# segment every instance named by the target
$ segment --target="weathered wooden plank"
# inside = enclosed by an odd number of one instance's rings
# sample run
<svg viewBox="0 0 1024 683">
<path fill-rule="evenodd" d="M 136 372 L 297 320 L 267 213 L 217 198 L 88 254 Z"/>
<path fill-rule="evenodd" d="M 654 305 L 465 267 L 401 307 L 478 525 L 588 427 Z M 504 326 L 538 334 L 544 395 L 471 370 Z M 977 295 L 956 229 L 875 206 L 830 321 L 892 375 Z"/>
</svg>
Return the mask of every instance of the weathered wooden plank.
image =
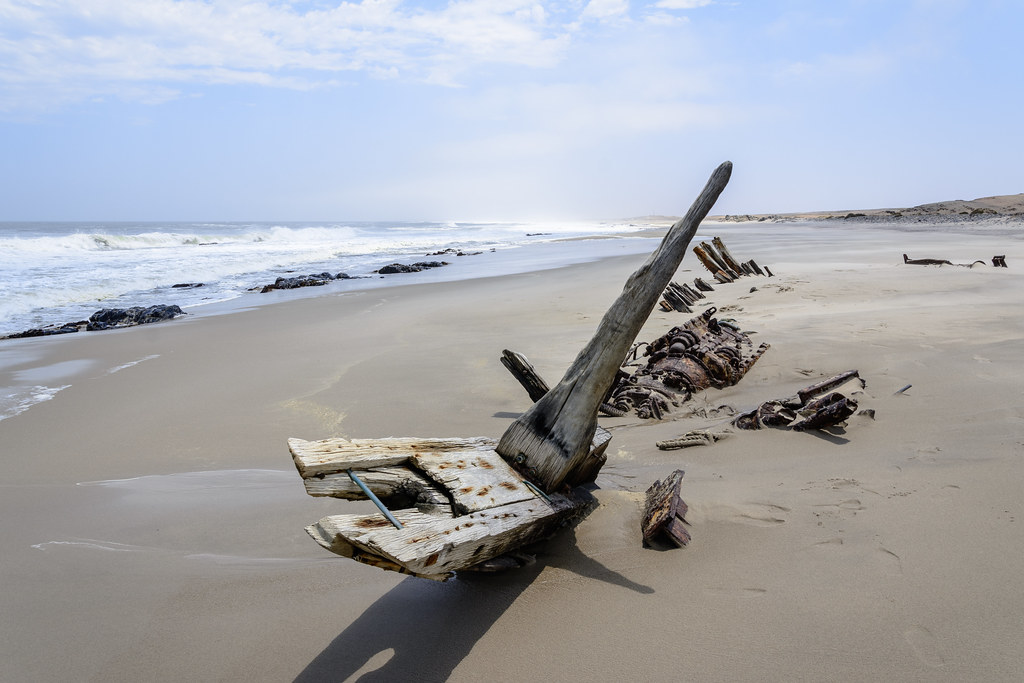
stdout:
<svg viewBox="0 0 1024 683">
<path fill-rule="evenodd" d="M 712 243 L 702 241 L 701 246 L 712 260 L 718 265 L 719 269 L 735 279 L 741 276 L 742 273 L 733 269 L 729 265 Z"/>
<path fill-rule="evenodd" d="M 702 279 L 700 278 L 695 278 L 694 283 L 698 290 L 703 291 L 714 291 L 713 287 Z"/>
<path fill-rule="evenodd" d="M 548 493 L 559 490 L 588 456 L 596 427 L 598 409 L 608 392 L 637 334 L 656 305 L 660 296 L 680 265 L 691 239 L 729 180 L 733 164 L 727 161 L 718 167 L 684 218 L 674 224 L 652 256 L 629 278 L 622 293 L 605 314 L 594 336 L 579 354 L 560 382 L 539 400 L 508 428 L 496 447 L 500 454 L 530 476 Z"/>
<path fill-rule="evenodd" d="M 492 439 L 484 437 L 462 438 L 433 438 L 402 437 L 378 439 L 351 439 L 335 438 L 317 441 L 308 441 L 292 438 L 287 441 L 299 474 L 304 478 L 344 471 L 349 468 L 362 469 L 400 465 L 417 453 L 478 450 L 483 451 L 492 450 L 497 443 Z"/>
<path fill-rule="evenodd" d="M 685 545 L 691 540 L 688 532 L 683 524 L 687 506 L 680 496 L 680 489 L 684 476 L 684 470 L 675 470 L 669 477 L 654 483 L 646 492 L 645 509 L 641 524 L 644 541 L 648 543 L 655 542 L 663 538 L 680 547 Z"/>
<path fill-rule="evenodd" d="M 404 528 L 398 530 L 380 515 L 335 515 L 326 517 L 307 528 L 307 532 L 322 546 L 338 554 L 355 559 L 360 555 L 382 559 L 416 575 L 431 578 L 444 578 L 452 572 L 485 561 L 528 543 L 547 537 L 565 520 L 584 509 L 586 501 L 553 493 L 548 502 L 539 497 L 455 518 L 447 519 L 410 510 L 392 511 Z"/>
<path fill-rule="evenodd" d="M 735 272 L 740 272 L 743 270 L 741 265 L 731 255 L 721 238 L 717 236 L 713 238 L 713 244 L 727 265 Z"/>
<path fill-rule="evenodd" d="M 532 498 L 536 495 L 523 483 L 521 475 L 515 472 L 496 452 L 492 451 L 454 451 L 418 454 L 410 457 L 410 463 L 451 494 L 457 514 L 466 514 Z"/>
</svg>

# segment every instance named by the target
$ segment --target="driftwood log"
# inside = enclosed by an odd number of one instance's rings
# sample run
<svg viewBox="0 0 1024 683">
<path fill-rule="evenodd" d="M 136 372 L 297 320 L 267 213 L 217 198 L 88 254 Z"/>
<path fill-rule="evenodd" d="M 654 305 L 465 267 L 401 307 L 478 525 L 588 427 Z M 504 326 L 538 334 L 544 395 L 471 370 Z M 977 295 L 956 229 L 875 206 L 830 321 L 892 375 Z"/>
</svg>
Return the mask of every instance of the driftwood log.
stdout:
<svg viewBox="0 0 1024 683">
<path fill-rule="evenodd" d="M 635 338 L 680 264 L 691 239 L 725 187 L 731 174 L 732 164 L 726 161 L 716 169 L 697 199 L 683 218 L 672 226 L 655 252 L 628 280 L 622 293 L 603 317 L 593 338 L 582 350 L 559 383 L 529 409 L 505 431 L 496 450 L 548 494 L 578 482 L 576 473 L 587 456 L 596 426 L 598 410 Z"/>
</svg>

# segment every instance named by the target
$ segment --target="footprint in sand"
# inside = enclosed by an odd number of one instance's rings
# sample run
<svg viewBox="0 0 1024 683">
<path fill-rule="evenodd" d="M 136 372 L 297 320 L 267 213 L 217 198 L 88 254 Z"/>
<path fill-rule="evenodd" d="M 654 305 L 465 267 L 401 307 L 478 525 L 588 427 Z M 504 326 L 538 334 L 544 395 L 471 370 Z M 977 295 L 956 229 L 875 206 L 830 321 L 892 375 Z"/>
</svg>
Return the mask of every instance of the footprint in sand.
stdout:
<svg viewBox="0 0 1024 683">
<path fill-rule="evenodd" d="M 779 505 L 754 503 L 746 505 L 738 509 L 738 513 L 734 518 L 735 520 L 745 524 L 764 527 L 777 526 L 785 523 L 786 519 L 780 514 L 790 512 L 790 509 Z"/>
<path fill-rule="evenodd" d="M 920 661 L 928 666 L 937 667 L 944 665 L 945 661 L 941 654 L 941 650 L 935 637 L 926 627 L 916 625 L 904 632 L 904 637 Z"/>
</svg>

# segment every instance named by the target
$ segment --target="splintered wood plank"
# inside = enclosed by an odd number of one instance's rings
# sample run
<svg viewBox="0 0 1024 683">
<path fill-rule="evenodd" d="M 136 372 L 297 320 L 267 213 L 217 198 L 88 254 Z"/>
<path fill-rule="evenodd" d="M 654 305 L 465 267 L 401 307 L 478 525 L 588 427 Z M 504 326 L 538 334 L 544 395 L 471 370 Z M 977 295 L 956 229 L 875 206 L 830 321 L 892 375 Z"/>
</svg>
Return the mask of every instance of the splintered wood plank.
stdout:
<svg viewBox="0 0 1024 683">
<path fill-rule="evenodd" d="M 555 531 L 561 523 L 587 506 L 584 501 L 553 493 L 550 503 L 538 497 L 454 518 L 441 518 L 411 510 L 393 511 L 394 516 L 404 525 L 402 529 L 395 528 L 382 515 L 335 515 L 326 517 L 307 528 L 307 532 L 322 546 L 340 555 L 357 559 L 357 555 L 383 559 L 419 576 L 438 578 L 487 560 L 531 542 L 545 538 Z"/>
<path fill-rule="evenodd" d="M 418 507 L 423 505 L 444 506 L 450 509 L 450 502 L 445 493 L 438 485 L 418 472 L 402 466 L 395 466 L 359 470 L 358 475 L 371 491 L 380 498 L 385 499 L 403 495 L 416 501 Z M 363 500 L 367 497 L 346 472 L 314 476 L 303 480 L 307 494 L 317 497 L 332 497 L 351 500 Z"/>
<path fill-rule="evenodd" d="M 376 439 L 351 439 L 335 438 L 316 441 L 307 441 L 293 438 L 288 440 L 288 445 L 299 473 L 304 478 L 346 471 L 350 468 L 361 470 L 366 468 L 400 465 L 416 454 L 455 451 L 492 450 L 496 444 L 496 440 L 485 437 L 459 438 L 434 438 L 400 437 Z"/>
<path fill-rule="evenodd" d="M 450 493 L 459 514 L 466 514 L 537 497 L 523 482 L 522 478 L 494 450 L 484 451 L 453 451 L 416 454 L 410 458 L 410 464 L 422 471 Z"/>
<path fill-rule="evenodd" d="M 680 496 L 680 489 L 684 476 L 684 470 L 675 470 L 670 476 L 661 481 L 656 481 L 646 492 L 645 508 L 641 525 L 644 540 L 649 543 L 664 538 L 681 547 L 690 542 L 690 535 L 683 524 L 687 506 Z"/>
</svg>

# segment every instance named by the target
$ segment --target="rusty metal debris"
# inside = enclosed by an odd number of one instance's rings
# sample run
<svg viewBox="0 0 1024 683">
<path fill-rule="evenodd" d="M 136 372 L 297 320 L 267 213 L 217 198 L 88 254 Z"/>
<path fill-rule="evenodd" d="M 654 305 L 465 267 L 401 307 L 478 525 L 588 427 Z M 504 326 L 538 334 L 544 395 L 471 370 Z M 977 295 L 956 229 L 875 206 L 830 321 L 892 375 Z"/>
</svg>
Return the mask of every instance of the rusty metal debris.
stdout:
<svg viewBox="0 0 1024 683">
<path fill-rule="evenodd" d="M 840 424 L 856 412 L 858 405 L 857 401 L 838 392 L 830 391 L 856 378 L 862 389 L 865 385 L 857 370 L 850 370 L 800 390 L 796 396 L 784 399 L 766 401 L 753 410 L 739 415 L 733 420 L 733 424 L 740 429 L 759 429 L 763 427 L 775 427 L 803 431 L 811 429 L 822 429 Z"/>
<path fill-rule="evenodd" d="M 647 357 L 647 361 L 631 374 L 622 369 L 605 403 L 624 413 L 635 411 L 639 417 L 660 419 L 674 407 L 690 399 L 693 393 L 711 387 L 720 388 L 735 385 L 770 346 L 765 343 L 755 348 L 748 335 L 730 322 L 714 318 L 717 308 L 711 307 L 702 314 L 671 330 L 665 335 L 649 343 L 643 355 Z M 634 347 L 633 358 L 637 357 L 641 344 Z"/>
</svg>

